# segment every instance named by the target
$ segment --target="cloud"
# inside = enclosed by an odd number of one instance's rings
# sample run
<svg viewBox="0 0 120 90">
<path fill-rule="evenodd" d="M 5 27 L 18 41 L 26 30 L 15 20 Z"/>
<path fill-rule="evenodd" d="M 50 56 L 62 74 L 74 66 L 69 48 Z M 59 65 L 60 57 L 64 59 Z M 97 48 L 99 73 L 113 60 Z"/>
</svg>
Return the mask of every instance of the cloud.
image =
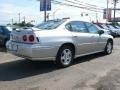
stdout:
<svg viewBox="0 0 120 90">
<path fill-rule="evenodd" d="M 1 13 L 12 14 L 13 5 L 11 4 L 6 4 L 8 3 L 4 4 L 1 4 L 0 7 L 1 8 L 0 11 Z"/>
</svg>

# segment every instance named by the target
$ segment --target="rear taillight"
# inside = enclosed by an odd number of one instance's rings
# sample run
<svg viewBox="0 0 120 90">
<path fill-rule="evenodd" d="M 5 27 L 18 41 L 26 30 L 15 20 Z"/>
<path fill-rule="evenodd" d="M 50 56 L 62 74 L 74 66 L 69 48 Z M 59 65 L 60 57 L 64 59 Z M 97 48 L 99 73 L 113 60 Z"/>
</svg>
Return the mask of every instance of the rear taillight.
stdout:
<svg viewBox="0 0 120 90">
<path fill-rule="evenodd" d="M 27 35 L 24 35 L 23 37 L 23 41 L 27 41 Z"/>
<path fill-rule="evenodd" d="M 34 42 L 35 38 L 34 35 L 30 35 L 28 38 L 30 42 Z"/>
</svg>

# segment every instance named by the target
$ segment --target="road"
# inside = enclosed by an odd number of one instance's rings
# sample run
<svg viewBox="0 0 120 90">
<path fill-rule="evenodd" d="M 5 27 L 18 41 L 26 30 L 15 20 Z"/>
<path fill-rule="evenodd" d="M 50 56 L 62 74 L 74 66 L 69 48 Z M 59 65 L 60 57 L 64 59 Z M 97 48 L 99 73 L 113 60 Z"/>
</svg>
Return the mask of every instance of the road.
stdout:
<svg viewBox="0 0 120 90">
<path fill-rule="evenodd" d="M 120 90 L 120 44 L 120 38 L 116 38 L 115 40 L 114 38 L 114 49 L 112 54 L 110 55 L 105 55 L 102 53 L 95 54 L 83 57 L 78 58 L 74 61 L 73 65 L 67 68 L 63 68 L 61 69 L 56 67 L 53 62 L 40 62 L 42 61 L 36 62 L 32 62 L 12 55 L 8 53 L 2 49 L 0 49 L 0 90 Z"/>
</svg>

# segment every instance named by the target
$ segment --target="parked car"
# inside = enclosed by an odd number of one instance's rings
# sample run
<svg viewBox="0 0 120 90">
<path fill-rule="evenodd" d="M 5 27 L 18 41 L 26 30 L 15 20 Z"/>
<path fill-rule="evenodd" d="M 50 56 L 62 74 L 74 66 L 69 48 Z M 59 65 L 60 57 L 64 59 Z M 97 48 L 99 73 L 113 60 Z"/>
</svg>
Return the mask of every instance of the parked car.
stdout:
<svg viewBox="0 0 120 90">
<path fill-rule="evenodd" d="M 115 32 L 116 32 L 116 36 L 120 36 L 120 30 L 118 28 L 114 27 L 111 25 L 107 25 L 109 29 Z"/>
<path fill-rule="evenodd" d="M 107 34 L 111 35 L 111 34 L 110 30 L 106 29 L 104 29 L 101 25 L 97 24 L 93 24 L 100 30 L 103 30 L 105 34 Z"/>
<path fill-rule="evenodd" d="M 110 35 L 106 34 L 105 35 L 103 30 L 100 30 L 91 23 L 81 21 L 77 20 L 67 19 L 59 19 L 55 20 L 50 20 L 46 22 L 44 22 L 34 27 L 34 28 L 17 31 L 13 31 L 11 34 L 10 40 L 6 45 L 9 52 L 17 56 L 25 58 L 32 61 L 37 60 L 53 60 L 58 66 L 65 67 L 70 66 L 74 58 L 78 58 L 77 57 L 91 54 L 101 52 L 105 52 L 106 54 L 110 54 L 112 53 L 113 45 L 113 37 Z"/>
<path fill-rule="evenodd" d="M 120 27 L 116 25 L 112 25 L 113 27 L 117 29 L 118 35 L 119 37 L 120 35 Z"/>
<path fill-rule="evenodd" d="M 113 26 L 119 29 L 120 31 L 120 26 L 116 25 L 117 26 Z"/>
<path fill-rule="evenodd" d="M 12 30 L 11 28 L 6 26 L 0 25 L 0 45 L 5 45 L 6 43 L 10 38 L 10 34 Z"/>
<path fill-rule="evenodd" d="M 105 29 L 109 30 L 112 36 L 114 37 L 118 36 L 118 32 L 117 34 L 116 30 L 112 29 L 106 25 L 104 24 L 100 25 Z"/>
</svg>

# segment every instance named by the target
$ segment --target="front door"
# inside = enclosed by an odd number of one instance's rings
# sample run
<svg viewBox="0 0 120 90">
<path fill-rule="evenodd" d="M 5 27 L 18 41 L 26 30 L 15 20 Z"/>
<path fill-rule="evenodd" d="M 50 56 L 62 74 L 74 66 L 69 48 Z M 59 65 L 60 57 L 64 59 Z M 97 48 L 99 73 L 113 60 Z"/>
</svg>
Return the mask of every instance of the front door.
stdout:
<svg viewBox="0 0 120 90">
<path fill-rule="evenodd" d="M 92 51 L 94 52 L 102 50 L 105 45 L 105 44 L 102 39 L 102 34 L 101 36 L 98 32 L 99 29 L 92 24 L 90 23 L 85 23 L 86 26 L 89 32 L 89 34 L 91 37 Z"/>
</svg>

